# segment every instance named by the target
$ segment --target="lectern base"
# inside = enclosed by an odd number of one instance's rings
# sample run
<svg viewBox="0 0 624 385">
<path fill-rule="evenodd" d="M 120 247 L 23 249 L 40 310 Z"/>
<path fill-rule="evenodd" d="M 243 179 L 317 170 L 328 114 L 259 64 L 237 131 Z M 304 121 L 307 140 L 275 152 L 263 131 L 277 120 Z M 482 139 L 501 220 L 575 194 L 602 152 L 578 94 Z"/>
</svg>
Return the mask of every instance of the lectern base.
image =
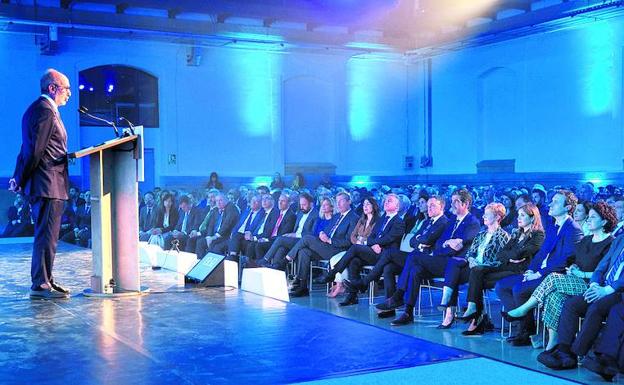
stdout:
<svg viewBox="0 0 624 385">
<path fill-rule="evenodd" d="M 129 297 L 143 295 L 148 294 L 151 290 L 147 287 L 142 286 L 140 291 L 126 291 L 114 292 L 109 294 L 105 293 L 98 293 L 94 292 L 92 288 L 84 289 L 82 294 L 86 297 L 97 298 L 112 298 Z"/>
</svg>

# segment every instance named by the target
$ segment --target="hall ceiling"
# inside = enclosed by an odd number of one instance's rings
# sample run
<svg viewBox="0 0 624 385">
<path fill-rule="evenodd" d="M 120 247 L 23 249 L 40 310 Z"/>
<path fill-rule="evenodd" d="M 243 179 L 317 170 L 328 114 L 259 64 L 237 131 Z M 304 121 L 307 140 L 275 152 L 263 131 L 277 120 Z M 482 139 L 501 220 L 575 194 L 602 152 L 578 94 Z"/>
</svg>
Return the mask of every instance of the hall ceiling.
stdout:
<svg viewBox="0 0 624 385">
<path fill-rule="evenodd" d="M 168 40 L 174 42 L 201 45 L 253 44 L 276 49 L 339 49 L 370 52 L 412 53 L 438 49 L 454 49 L 489 43 L 619 15 L 622 11 L 622 1 L 587 0 L 174 0 L 120 0 L 114 1 L 92 0 L 0 0 L 0 31 L 49 34 L 50 30 L 61 40 L 64 34 L 89 36 Z"/>
</svg>

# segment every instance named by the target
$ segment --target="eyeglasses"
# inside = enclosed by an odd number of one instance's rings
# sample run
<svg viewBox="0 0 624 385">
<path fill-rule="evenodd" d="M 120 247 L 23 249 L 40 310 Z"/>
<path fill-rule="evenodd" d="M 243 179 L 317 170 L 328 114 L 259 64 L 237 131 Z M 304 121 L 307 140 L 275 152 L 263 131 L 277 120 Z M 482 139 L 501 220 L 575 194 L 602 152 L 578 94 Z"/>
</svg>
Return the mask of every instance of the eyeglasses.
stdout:
<svg viewBox="0 0 624 385">
<path fill-rule="evenodd" d="M 72 88 L 68 86 L 63 86 L 58 84 L 53 83 L 53 85 L 62 90 L 68 91 Z"/>
</svg>

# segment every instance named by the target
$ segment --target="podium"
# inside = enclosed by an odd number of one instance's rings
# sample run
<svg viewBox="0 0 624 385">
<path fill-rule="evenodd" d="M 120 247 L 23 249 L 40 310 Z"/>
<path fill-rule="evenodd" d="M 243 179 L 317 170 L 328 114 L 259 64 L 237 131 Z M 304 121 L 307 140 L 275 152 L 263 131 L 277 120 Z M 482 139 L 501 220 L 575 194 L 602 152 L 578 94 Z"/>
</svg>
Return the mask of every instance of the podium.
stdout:
<svg viewBox="0 0 624 385">
<path fill-rule="evenodd" d="M 138 181 L 143 180 L 143 160 L 141 134 L 117 138 L 68 154 L 68 158 L 90 157 L 91 220 L 92 234 L 92 250 L 93 254 L 92 265 L 91 288 L 84 291 L 85 295 L 100 296 L 120 296 L 138 294 L 142 291 L 140 283 L 138 240 Z M 142 132 L 142 127 L 137 128 Z"/>
</svg>

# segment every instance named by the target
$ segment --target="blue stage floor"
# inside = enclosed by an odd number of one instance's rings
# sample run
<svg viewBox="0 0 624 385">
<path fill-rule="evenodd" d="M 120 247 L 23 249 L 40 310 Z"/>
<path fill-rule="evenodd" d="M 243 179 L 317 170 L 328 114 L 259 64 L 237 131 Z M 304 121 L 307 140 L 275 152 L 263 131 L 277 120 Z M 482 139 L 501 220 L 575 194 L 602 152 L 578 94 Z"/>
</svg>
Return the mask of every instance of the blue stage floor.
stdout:
<svg viewBox="0 0 624 385">
<path fill-rule="evenodd" d="M 429 365 L 430 371 L 406 371 L 405 378 L 426 380 L 425 374 L 437 369 L 439 380 L 446 369 L 440 364 L 466 363 L 479 370 L 477 355 L 299 305 L 286 303 L 237 290 L 211 289 L 182 290 L 175 274 L 144 269 L 143 280 L 156 291 L 146 296 L 118 299 L 91 299 L 79 295 L 64 301 L 30 301 L 28 297 L 29 245 L 0 245 L 0 383 L 5 384 L 272 384 L 325 380 L 331 382 L 352 375 L 350 383 L 365 382 L 363 375 L 370 379 L 395 375 L 403 370 Z M 57 261 L 56 280 L 68 284 L 74 292 L 79 292 L 87 284 L 90 273 L 90 252 L 64 245 Z M 549 376 L 537 374 L 551 380 Z"/>
</svg>

